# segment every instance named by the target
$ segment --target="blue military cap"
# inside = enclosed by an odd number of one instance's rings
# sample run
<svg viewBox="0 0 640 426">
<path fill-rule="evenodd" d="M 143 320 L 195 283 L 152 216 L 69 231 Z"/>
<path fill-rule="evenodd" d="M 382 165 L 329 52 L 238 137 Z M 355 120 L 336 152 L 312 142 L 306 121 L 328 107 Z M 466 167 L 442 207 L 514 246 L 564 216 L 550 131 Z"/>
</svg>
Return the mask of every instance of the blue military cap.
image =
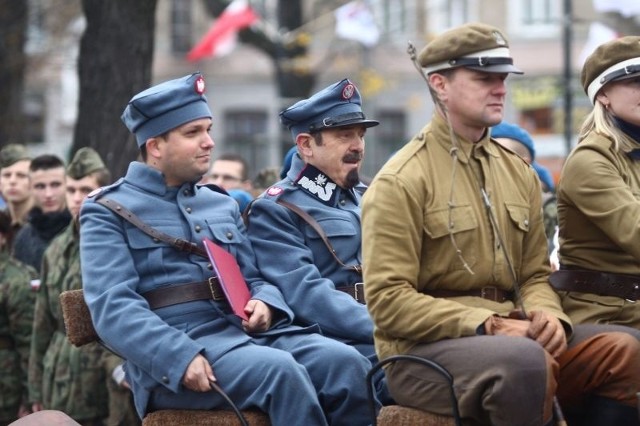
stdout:
<svg viewBox="0 0 640 426">
<path fill-rule="evenodd" d="M 194 73 L 180 78 L 164 82 L 140 92 L 130 100 L 121 117 L 124 123 L 131 132 L 135 134 L 139 148 L 150 138 L 157 136 L 191 121 L 202 118 L 211 118 L 212 114 L 208 106 L 205 91 L 205 82 L 203 76 L 199 73 Z"/>
<path fill-rule="evenodd" d="M 367 120 L 361 108 L 361 96 L 355 85 L 347 79 L 342 80 L 323 89 L 307 99 L 302 100 L 279 113 L 281 121 L 291 132 L 294 140 L 299 133 L 312 133 L 326 129 L 354 125 L 358 124 L 367 127 L 377 126 L 380 122 L 373 120 Z"/>
</svg>

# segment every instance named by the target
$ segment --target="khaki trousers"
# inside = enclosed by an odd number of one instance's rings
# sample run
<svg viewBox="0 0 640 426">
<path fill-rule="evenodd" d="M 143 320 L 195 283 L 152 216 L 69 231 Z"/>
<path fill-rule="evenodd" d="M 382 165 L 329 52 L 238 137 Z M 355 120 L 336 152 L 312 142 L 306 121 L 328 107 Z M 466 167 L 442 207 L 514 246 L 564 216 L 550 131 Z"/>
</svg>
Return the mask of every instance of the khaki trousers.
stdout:
<svg viewBox="0 0 640 426">
<path fill-rule="evenodd" d="M 552 399 L 556 393 L 562 406 L 578 411 L 589 395 L 594 394 L 636 406 L 636 392 L 640 391 L 640 342 L 622 327 L 615 326 L 580 325 L 575 327 L 567 352 L 554 361 L 541 346 L 531 339 L 501 336 L 477 336 L 445 340 L 432 343 L 416 345 L 408 354 L 423 357 L 439 363 L 452 374 L 461 415 L 465 423 L 471 425 L 520 426 L 542 426 L 551 419 Z M 386 370 L 389 390 L 396 403 L 444 415 L 452 415 L 447 381 L 436 373 L 421 365 L 407 362 L 396 362 Z"/>
</svg>

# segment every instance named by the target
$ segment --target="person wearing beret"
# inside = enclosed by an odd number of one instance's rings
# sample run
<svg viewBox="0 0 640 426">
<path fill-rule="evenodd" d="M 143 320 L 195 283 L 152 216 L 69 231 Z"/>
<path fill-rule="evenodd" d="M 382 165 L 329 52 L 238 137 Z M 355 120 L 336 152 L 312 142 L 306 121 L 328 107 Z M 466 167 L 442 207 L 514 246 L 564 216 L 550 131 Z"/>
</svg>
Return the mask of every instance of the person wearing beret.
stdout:
<svg viewBox="0 0 640 426">
<path fill-rule="evenodd" d="M 27 221 L 28 214 L 33 206 L 33 199 L 31 192 L 29 177 L 29 167 L 31 162 L 31 158 L 24 145 L 18 144 L 8 144 L 0 150 L 0 191 L 6 203 L 6 210 L 11 220 L 11 228 L 6 238 L 5 250 L 11 251 L 15 235 L 19 230 Z"/>
<path fill-rule="evenodd" d="M 85 298 L 95 327 L 102 340 L 125 359 L 126 380 L 131 385 L 138 416 L 160 409 L 204 409 L 229 408 L 222 395 L 214 390 L 211 383 L 216 382 L 240 409 L 258 409 L 268 414 L 272 424 L 339 425 L 363 425 L 369 423 L 366 385 L 362 379 L 369 368 L 369 361 L 354 349 L 319 334 L 314 326 L 304 328 L 292 325 L 294 316 L 277 287 L 261 276 L 236 201 L 215 185 L 196 185 L 208 169 L 214 143 L 209 134 L 213 121 L 205 94 L 205 81 L 201 74 L 196 73 L 161 83 L 133 96 L 122 114 L 122 120 L 134 135 L 141 152 L 142 162 L 133 161 L 122 179 L 88 196 L 81 209 L 80 250 Z M 235 259 L 250 289 L 251 298 L 243 308 L 248 320 L 235 315 L 220 288 L 209 259 L 202 255 L 205 237 L 229 252 Z M 156 238 L 118 215 L 126 210 L 147 226 L 169 237 Z"/>
<path fill-rule="evenodd" d="M 380 359 L 400 354 L 428 359 L 440 364 L 451 373 L 463 423 L 502 426 L 553 424 L 555 395 L 570 424 L 591 425 L 638 424 L 636 392 L 640 389 L 640 342 L 622 326 L 572 325 L 549 281 L 550 269 L 541 214 L 541 186 L 534 170 L 514 153 L 491 139 L 489 128 L 503 121 L 507 76 L 523 73 L 514 66 L 506 37 L 498 28 L 480 23 L 469 23 L 449 30 L 433 39 L 417 56 L 436 107 L 431 121 L 383 166 L 364 195 L 362 209 L 364 285 L 368 309 L 375 324 L 375 344 Z M 397 403 L 441 414 L 452 414 L 448 384 L 436 373 L 418 364 L 398 361 L 385 369 L 389 391 Z"/>
<path fill-rule="evenodd" d="M 640 101 L 640 36 L 628 36 L 600 45 L 585 61 L 581 75 L 581 83 L 594 107 L 580 129 L 579 142 L 565 162 L 557 192 L 559 225 L 559 256 L 561 270 L 552 275 L 552 284 L 561 292 L 563 307 L 574 323 L 602 323 L 627 325 L 640 330 L 640 246 L 640 113 L 637 106 Z"/>
<path fill-rule="evenodd" d="M 373 340 L 373 324 L 364 304 L 361 269 L 361 239 L 360 206 L 364 186 L 360 180 L 359 171 L 364 155 L 366 129 L 380 124 L 374 120 L 367 119 L 362 111 L 360 92 L 350 80 L 343 79 L 294 104 L 280 113 L 281 122 L 290 130 L 296 146 L 288 152 L 283 164 L 284 178 L 269 188 L 250 206 L 247 228 L 261 273 L 269 280 L 277 284 L 295 315 L 297 323 L 303 325 L 317 324 L 324 335 L 356 348 L 373 363 L 377 362 Z M 384 375 L 381 370 L 375 381 L 379 398 L 382 403 L 390 402 L 384 382 Z M 309 216 L 317 225 L 311 223 L 300 214 Z"/>
</svg>

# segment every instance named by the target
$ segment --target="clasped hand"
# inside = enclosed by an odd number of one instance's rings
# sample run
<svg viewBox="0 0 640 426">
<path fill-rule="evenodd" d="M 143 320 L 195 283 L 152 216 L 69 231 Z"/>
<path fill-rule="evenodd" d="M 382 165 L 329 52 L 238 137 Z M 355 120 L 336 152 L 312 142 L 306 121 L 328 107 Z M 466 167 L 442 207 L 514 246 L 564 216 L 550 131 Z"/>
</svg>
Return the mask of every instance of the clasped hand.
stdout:
<svg viewBox="0 0 640 426">
<path fill-rule="evenodd" d="M 493 316 L 485 321 L 485 331 L 487 335 L 500 335 L 526 337 L 530 338 L 536 341 L 548 352 L 554 357 L 561 355 L 567 348 L 566 338 L 564 330 L 561 323 L 557 318 L 542 311 L 531 311 L 525 319 L 521 311 L 512 311 L 507 318 L 497 316 Z"/>
</svg>

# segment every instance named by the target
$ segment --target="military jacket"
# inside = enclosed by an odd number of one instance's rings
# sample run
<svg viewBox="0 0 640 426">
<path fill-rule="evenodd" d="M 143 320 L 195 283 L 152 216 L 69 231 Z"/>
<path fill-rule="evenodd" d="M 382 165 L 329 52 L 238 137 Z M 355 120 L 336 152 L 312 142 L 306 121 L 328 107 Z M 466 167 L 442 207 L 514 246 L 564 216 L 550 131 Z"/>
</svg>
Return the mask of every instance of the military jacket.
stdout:
<svg viewBox="0 0 640 426">
<path fill-rule="evenodd" d="M 41 274 L 41 285 L 37 292 L 34 317 L 34 327 L 29 364 L 29 381 L 30 401 L 42 403 L 45 408 L 63 411 L 77 421 L 106 417 L 108 413 L 108 399 L 105 372 L 100 363 L 104 350 L 98 343 L 90 343 L 79 348 L 72 345 L 66 337 L 64 330 L 64 322 L 59 300 L 60 292 L 82 288 L 79 247 L 76 225 L 73 221 L 67 228 L 54 238 L 44 253 Z"/>
<path fill-rule="evenodd" d="M 562 172 L 557 194 L 560 248 L 559 253 L 561 264 L 606 272 L 640 275 L 640 187 L 640 160 L 615 149 L 611 140 L 593 132 L 589 136 L 579 143 L 567 159 Z"/>
<path fill-rule="evenodd" d="M 259 267 L 265 278 L 279 286 L 300 324 L 318 324 L 324 335 L 349 343 L 373 343 L 373 325 L 366 308 L 352 297 L 336 288 L 362 282 L 362 276 L 351 268 L 346 268 L 338 263 L 316 231 L 293 211 L 277 202 L 283 200 L 295 205 L 314 218 L 325 233 L 339 259 L 347 266 L 361 265 L 360 191 L 342 189 L 315 167 L 305 164 L 298 155 L 294 155 L 291 167 L 285 179 L 272 186 L 252 204 L 248 222 L 248 234 L 254 248 Z"/>
<path fill-rule="evenodd" d="M 161 241 L 155 240 L 95 201 L 100 197 L 109 198 L 123 205 L 148 225 L 164 233 L 196 243 L 202 248 L 202 238 L 207 237 L 234 255 L 255 299 L 261 300 L 272 307 L 274 320 L 270 334 L 299 332 L 299 328 L 288 327 L 294 317 L 279 290 L 261 278 L 255 264 L 255 258 L 236 203 L 231 197 L 188 182 L 178 187 L 167 187 L 160 172 L 142 163 L 132 162 L 124 178 L 88 198 L 82 206 L 80 217 L 81 262 L 85 296 L 96 330 L 104 341 L 126 360 L 125 370 L 133 391 L 137 411 L 141 417 L 145 413 L 150 391 L 157 387 L 164 387 L 174 392 L 182 391 L 182 376 L 195 355 L 206 351 L 205 356 L 212 362 L 229 350 L 250 341 L 250 337 L 242 329 L 240 319 L 231 314 L 227 303 L 202 300 L 174 305 L 152 311 L 141 293 L 167 286 L 205 280 L 213 276 L 212 267 L 208 259 L 181 251 Z"/>
<path fill-rule="evenodd" d="M 503 251 L 510 256 L 525 307 L 528 311 L 543 310 L 561 319 L 568 329 L 570 323 L 560 306 L 559 298 L 547 282 L 550 272 L 541 212 L 541 187 L 533 169 L 517 156 L 503 148 L 487 136 L 475 143 L 458 136 L 458 150 L 453 149 L 447 124 L 437 113 L 432 122 L 391 158 L 379 172 L 364 196 L 362 209 L 364 277 L 367 306 L 375 324 L 375 344 L 380 359 L 410 350 L 415 344 L 473 335 L 488 317 L 494 314 L 506 314 L 516 306 L 509 300 L 501 303 L 472 296 L 449 298 L 432 297 L 426 293 L 436 290 L 464 291 L 492 286 L 508 291 L 512 290 L 513 282 Z M 491 224 L 481 192 L 481 186 L 486 193 L 502 237 L 503 247 Z"/>
<path fill-rule="evenodd" d="M 35 270 L 10 257 L 6 251 L 0 251 L 0 338 L 3 342 L 0 351 L 0 421 L 10 421 L 15 420 L 19 406 L 28 402 L 27 393 L 27 374 L 29 351 L 33 321 L 33 308 L 35 300 L 35 293 L 32 289 L 31 283 L 37 276 Z"/>
</svg>

